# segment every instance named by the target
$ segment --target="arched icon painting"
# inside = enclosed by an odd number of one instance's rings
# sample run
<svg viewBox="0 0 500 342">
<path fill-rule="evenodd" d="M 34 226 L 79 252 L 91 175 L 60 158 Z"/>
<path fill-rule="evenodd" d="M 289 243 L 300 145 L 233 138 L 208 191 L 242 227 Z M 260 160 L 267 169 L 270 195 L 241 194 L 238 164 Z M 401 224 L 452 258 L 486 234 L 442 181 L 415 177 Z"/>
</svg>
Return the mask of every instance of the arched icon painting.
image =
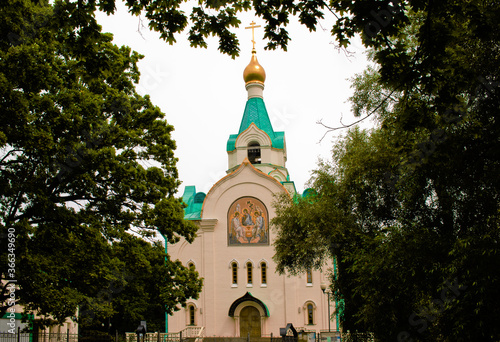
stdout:
<svg viewBox="0 0 500 342">
<path fill-rule="evenodd" d="M 228 245 L 252 245 L 269 245 L 269 222 L 267 209 L 261 201 L 252 197 L 242 197 L 234 202 L 230 207 L 228 213 Z"/>
</svg>

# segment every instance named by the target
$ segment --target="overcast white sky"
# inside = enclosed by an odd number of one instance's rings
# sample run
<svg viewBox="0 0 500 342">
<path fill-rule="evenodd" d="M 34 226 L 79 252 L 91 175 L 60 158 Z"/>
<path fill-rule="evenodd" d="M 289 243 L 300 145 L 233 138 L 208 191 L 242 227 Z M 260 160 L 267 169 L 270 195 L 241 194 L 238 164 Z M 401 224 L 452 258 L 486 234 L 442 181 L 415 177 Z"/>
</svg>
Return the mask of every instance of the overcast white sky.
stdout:
<svg viewBox="0 0 500 342">
<path fill-rule="evenodd" d="M 141 79 L 138 89 L 139 94 L 149 94 L 154 102 L 166 115 L 166 120 L 176 128 L 173 135 L 177 145 L 179 177 L 182 182 L 178 195 L 181 196 L 186 185 L 195 185 L 198 191 L 208 192 L 212 185 L 226 174 L 227 166 L 226 142 L 229 136 L 238 132 L 247 97 L 242 74 L 251 57 L 251 30 L 244 29 L 252 20 L 263 26 L 263 21 L 249 13 L 241 15 L 242 24 L 235 32 L 240 40 L 241 54 L 235 60 L 218 52 L 218 39 L 208 39 L 208 49 L 190 48 L 186 34 L 179 36 L 177 43 L 171 46 L 145 27 L 138 33 L 139 19 L 128 14 L 125 7 L 118 2 L 118 13 L 112 16 L 98 15 L 98 21 L 103 27 L 103 32 L 112 32 L 116 45 L 126 45 L 146 56 L 139 64 Z M 326 125 L 339 126 L 341 115 L 345 124 L 356 120 L 351 113 L 350 104 L 346 102 L 351 93 L 349 78 L 365 69 L 367 63 L 362 45 L 357 41 L 348 48 L 355 56 L 349 57 L 335 49 L 334 39 L 329 32 L 334 19 L 332 15 L 322 22 L 323 30 L 311 33 L 292 19 L 288 30 L 292 39 L 287 51 L 264 51 L 263 28 L 255 29 L 255 36 L 258 60 L 266 72 L 264 100 L 275 131 L 285 131 L 288 158 L 287 167 L 298 191 L 302 192 L 319 158 L 329 158 L 331 147 L 339 133 L 328 135 L 319 143 L 326 130 L 316 122 L 321 119 Z"/>
</svg>

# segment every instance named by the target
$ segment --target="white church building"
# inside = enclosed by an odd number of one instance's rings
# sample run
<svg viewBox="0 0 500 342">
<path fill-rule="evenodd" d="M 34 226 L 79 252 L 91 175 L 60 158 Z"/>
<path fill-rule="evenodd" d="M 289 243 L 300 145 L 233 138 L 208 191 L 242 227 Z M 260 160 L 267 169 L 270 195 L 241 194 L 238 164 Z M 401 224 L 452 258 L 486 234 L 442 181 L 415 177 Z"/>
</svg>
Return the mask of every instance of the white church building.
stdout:
<svg viewBox="0 0 500 342">
<path fill-rule="evenodd" d="M 186 186 L 182 199 L 186 202 L 185 218 L 199 224 L 198 236 L 192 244 L 183 241 L 166 247 L 172 259 L 179 259 L 184 265 L 195 268 L 204 279 L 204 285 L 199 299 L 189 301 L 186 307 L 168 317 L 168 332 L 178 332 L 188 327 L 203 327 L 205 336 L 252 337 L 279 336 L 280 329 L 291 323 L 299 331 L 308 332 L 313 335 L 322 331 L 337 330 L 334 301 L 329 303 L 327 294 L 322 291 L 329 282 L 327 270 L 323 272 L 315 270 L 293 277 L 276 273 L 273 243 L 277 232 L 270 227 L 270 221 L 275 215 L 272 205 L 275 194 L 282 193 L 295 194 L 295 187 L 286 168 L 287 152 L 284 132 L 273 131 L 263 98 L 265 71 L 258 62 L 254 47 L 250 63 L 244 70 L 244 79 L 248 97 L 239 129 L 236 134 L 230 134 L 227 143 L 228 166 L 227 175 L 217 181 L 207 193 L 197 192 L 195 186 Z"/>
</svg>

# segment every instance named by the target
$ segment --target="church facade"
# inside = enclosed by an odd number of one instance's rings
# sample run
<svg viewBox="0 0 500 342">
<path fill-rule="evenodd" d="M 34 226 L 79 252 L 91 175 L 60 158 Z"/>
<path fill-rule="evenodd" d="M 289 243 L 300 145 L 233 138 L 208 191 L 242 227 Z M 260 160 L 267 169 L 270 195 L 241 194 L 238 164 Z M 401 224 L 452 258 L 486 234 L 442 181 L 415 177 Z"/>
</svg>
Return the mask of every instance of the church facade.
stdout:
<svg viewBox="0 0 500 342">
<path fill-rule="evenodd" d="M 328 282 L 328 273 L 315 270 L 293 277 L 276 273 L 273 243 L 276 233 L 269 224 L 275 215 L 272 205 L 275 193 L 287 193 L 291 196 L 295 195 L 295 187 L 286 168 L 286 145 L 284 132 L 274 132 L 263 98 L 265 71 L 258 62 L 255 49 L 253 49 L 250 64 L 244 69 L 244 79 L 248 97 L 238 133 L 229 135 L 227 143 L 228 166 L 227 175 L 214 184 L 207 194 L 197 192 L 195 186 L 186 186 L 182 199 L 186 203 L 185 218 L 196 222 L 200 226 L 195 241 L 190 244 L 185 241 L 167 247 L 172 259 L 179 259 L 184 265 L 195 268 L 205 280 L 199 299 L 189 301 L 186 307 L 168 317 L 168 332 L 177 332 L 191 326 L 203 327 L 205 336 L 261 337 L 270 335 L 279 336 L 280 329 L 291 322 L 297 330 L 311 333 L 336 329 L 337 323 L 334 314 L 335 305 L 322 290 Z M 329 311 L 332 315 L 329 321 Z"/>
</svg>

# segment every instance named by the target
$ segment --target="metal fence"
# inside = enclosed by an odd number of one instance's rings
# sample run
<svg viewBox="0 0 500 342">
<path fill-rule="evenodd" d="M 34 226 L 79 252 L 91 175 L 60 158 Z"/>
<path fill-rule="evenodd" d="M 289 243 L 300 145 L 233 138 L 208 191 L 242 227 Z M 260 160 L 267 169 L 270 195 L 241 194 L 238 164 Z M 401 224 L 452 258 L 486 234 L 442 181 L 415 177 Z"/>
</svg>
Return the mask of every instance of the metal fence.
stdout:
<svg viewBox="0 0 500 342">
<path fill-rule="evenodd" d="M 0 332 L 0 342 L 32 342 L 32 338 L 30 333 L 6 333 Z"/>
<path fill-rule="evenodd" d="M 194 331 L 190 333 L 184 331 L 180 333 L 147 333 L 141 341 L 142 342 L 282 342 L 282 336 L 270 334 L 270 335 L 259 337 L 251 337 L 209 336 L 205 336 L 202 330 L 198 334 Z M 322 332 L 318 333 L 310 331 L 305 332 L 300 332 L 296 342 L 376 342 L 372 334 L 368 333 L 352 333 L 348 332 L 342 333 L 337 331 L 333 332 Z M 126 333 L 126 342 L 137 342 L 137 337 L 135 333 Z"/>
<path fill-rule="evenodd" d="M 135 333 L 128 333 L 124 336 L 118 334 L 114 336 L 106 334 L 98 335 L 85 335 L 64 333 L 28 332 L 19 332 L 13 333 L 0 333 L 0 342 L 137 342 L 137 337 Z M 193 330 L 191 331 L 183 331 L 183 333 L 147 333 L 142 342 L 282 342 L 281 336 L 249 337 L 206 337 L 203 330 Z M 298 338 L 298 342 L 376 342 L 372 334 L 348 333 L 342 333 L 338 332 L 326 333 L 321 332 L 317 334 L 311 339 L 304 335 Z"/>
<path fill-rule="evenodd" d="M 193 326 L 191 327 L 187 327 L 181 331 L 176 333 L 161 333 L 157 332 L 147 333 L 142 337 L 141 341 L 144 342 L 202 342 L 205 336 L 205 331 L 204 327 Z M 136 334 L 132 332 L 127 332 L 129 333 L 125 333 L 125 342 L 137 342 L 137 338 Z"/>
<path fill-rule="evenodd" d="M 97 335 L 85 335 L 65 333 L 32 332 L 19 332 L 13 333 L 8 333 L 0 332 L 0 342 L 122 342 L 126 339 L 122 336 L 117 335 L 113 336 L 107 334 Z"/>
<path fill-rule="evenodd" d="M 271 337 L 204 337 L 202 342 L 281 342 L 281 338 Z"/>
<path fill-rule="evenodd" d="M 337 332 L 331 333 L 320 333 L 319 335 L 318 342 L 376 342 L 376 341 L 372 333 L 359 333 L 343 332 L 345 333 Z"/>
</svg>

